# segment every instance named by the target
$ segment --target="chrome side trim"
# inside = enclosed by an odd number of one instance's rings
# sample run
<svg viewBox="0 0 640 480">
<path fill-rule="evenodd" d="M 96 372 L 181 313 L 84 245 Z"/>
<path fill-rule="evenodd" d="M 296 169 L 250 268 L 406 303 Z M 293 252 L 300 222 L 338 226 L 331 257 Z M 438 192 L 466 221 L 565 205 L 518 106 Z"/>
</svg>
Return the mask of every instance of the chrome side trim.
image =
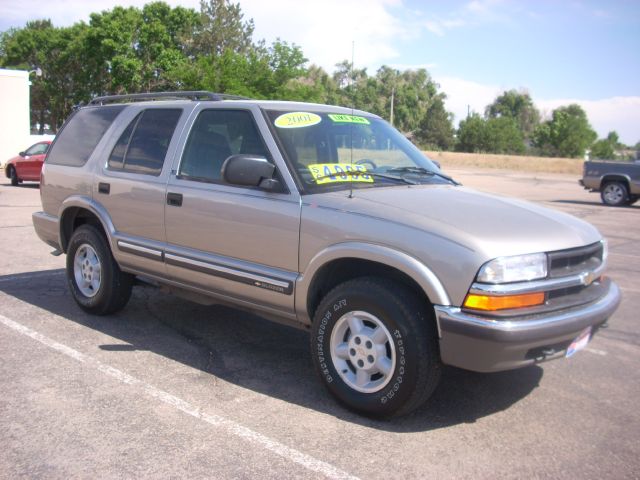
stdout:
<svg viewBox="0 0 640 480">
<path fill-rule="evenodd" d="M 234 269 L 217 264 L 202 261 L 169 253 L 165 253 L 164 257 L 167 264 L 178 266 L 229 279 L 262 288 L 285 294 L 291 294 L 293 290 L 293 283 L 241 270 Z"/>
<path fill-rule="evenodd" d="M 118 248 L 122 251 L 130 253 L 139 254 L 146 257 L 153 258 L 158 260 L 162 260 L 163 255 L 163 251 L 153 249 L 139 245 L 120 240 L 117 241 Z"/>
<path fill-rule="evenodd" d="M 587 286 L 603 274 L 605 267 L 604 262 L 600 267 L 592 271 L 587 271 L 577 274 L 565 277 L 507 284 L 495 284 L 473 283 L 469 293 L 484 295 L 484 294 L 501 295 L 523 294 L 527 293 L 547 291 L 578 286 Z"/>
</svg>

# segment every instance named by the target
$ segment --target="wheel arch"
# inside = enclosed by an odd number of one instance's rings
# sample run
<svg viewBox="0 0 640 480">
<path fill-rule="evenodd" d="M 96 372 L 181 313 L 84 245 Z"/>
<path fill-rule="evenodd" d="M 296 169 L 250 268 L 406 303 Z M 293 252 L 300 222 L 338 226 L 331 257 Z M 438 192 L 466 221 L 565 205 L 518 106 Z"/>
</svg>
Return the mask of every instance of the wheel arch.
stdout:
<svg viewBox="0 0 640 480">
<path fill-rule="evenodd" d="M 445 288 L 436 275 L 424 264 L 408 254 L 383 246 L 372 244 L 351 242 L 332 246 L 320 252 L 311 260 L 304 273 L 299 279 L 296 288 L 296 309 L 300 322 L 310 325 L 315 311 L 322 297 L 335 286 L 351 279 L 366 276 L 377 276 L 394 280 L 406 286 L 432 305 L 451 305 L 450 298 Z"/>
<path fill-rule="evenodd" d="M 601 189 L 608 183 L 613 182 L 619 182 L 624 183 L 628 191 L 630 186 L 630 179 L 628 176 L 621 174 L 607 174 L 602 177 L 601 182 Z"/>
<path fill-rule="evenodd" d="M 90 224 L 102 231 L 106 238 L 113 252 L 112 237 L 115 230 L 111 221 L 106 211 L 98 204 L 88 197 L 74 196 L 65 200 L 61 206 L 59 215 L 60 221 L 60 244 L 62 251 L 66 253 L 68 248 L 69 242 L 74 231 L 80 226 L 84 224 Z"/>
</svg>

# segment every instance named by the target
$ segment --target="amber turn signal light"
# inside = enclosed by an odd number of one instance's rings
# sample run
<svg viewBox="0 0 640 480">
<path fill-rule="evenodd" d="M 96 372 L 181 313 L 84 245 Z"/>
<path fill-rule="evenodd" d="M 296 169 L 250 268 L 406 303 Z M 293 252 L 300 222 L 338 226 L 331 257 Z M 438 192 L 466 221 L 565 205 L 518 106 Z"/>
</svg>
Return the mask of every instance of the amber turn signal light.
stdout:
<svg viewBox="0 0 640 480">
<path fill-rule="evenodd" d="M 471 309 L 487 311 L 492 311 L 530 307 L 544 304 L 546 295 L 542 292 L 526 294 L 503 296 L 495 296 L 468 294 L 464 303 L 464 307 Z"/>
</svg>

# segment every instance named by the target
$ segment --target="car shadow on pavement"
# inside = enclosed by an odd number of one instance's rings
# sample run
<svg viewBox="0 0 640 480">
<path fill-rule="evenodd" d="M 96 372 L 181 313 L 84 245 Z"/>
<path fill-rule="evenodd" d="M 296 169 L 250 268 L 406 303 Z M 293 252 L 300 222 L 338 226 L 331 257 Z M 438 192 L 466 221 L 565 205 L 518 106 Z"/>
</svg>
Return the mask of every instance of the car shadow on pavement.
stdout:
<svg viewBox="0 0 640 480">
<path fill-rule="evenodd" d="M 34 182 L 26 181 L 18 184 L 20 185 L 14 186 L 9 183 L 0 184 L 0 187 L 9 188 L 22 188 L 39 189 L 40 184 L 38 182 Z"/>
<path fill-rule="evenodd" d="M 627 205 L 619 207 L 611 207 L 606 205 L 601 202 L 597 201 L 590 202 L 590 201 L 571 200 L 567 200 L 561 199 L 563 200 L 550 200 L 551 203 L 572 204 L 578 205 L 597 206 L 605 208 L 640 208 L 640 204 L 632 205 Z"/>
<path fill-rule="evenodd" d="M 0 290 L 6 294 L 70 321 L 118 339 L 117 343 L 97 346 L 102 350 L 116 354 L 133 351 L 149 351 L 203 372 L 212 376 L 212 389 L 217 378 L 268 396 L 328 414 L 349 422 L 372 428 L 393 432 L 425 431 L 471 422 L 504 410 L 525 397 L 537 387 L 543 375 L 543 369 L 538 366 L 500 373 L 480 374 L 445 366 L 440 385 L 427 404 L 408 416 L 386 421 L 373 420 L 348 411 L 332 398 L 315 373 L 309 354 L 308 332 L 266 321 L 257 316 L 222 306 L 201 306 L 164 293 L 156 288 L 142 285 L 135 288 L 131 300 L 124 310 L 115 315 L 103 317 L 88 315 L 78 308 L 67 289 L 64 270 L 60 269 L 0 276 Z"/>
</svg>

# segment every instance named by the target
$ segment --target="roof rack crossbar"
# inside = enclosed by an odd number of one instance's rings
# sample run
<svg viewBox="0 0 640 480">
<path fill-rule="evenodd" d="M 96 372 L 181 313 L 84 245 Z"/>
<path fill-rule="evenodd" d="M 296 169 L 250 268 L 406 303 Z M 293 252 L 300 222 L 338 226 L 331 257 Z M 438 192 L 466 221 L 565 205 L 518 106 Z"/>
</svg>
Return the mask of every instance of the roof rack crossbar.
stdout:
<svg viewBox="0 0 640 480">
<path fill-rule="evenodd" d="M 114 95 L 95 97 L 87 105 L 101 105 L 124 102 L 130 102 L 149 101 L 165 99 L 189 99 L 194 101 L 203 100 L 211 101 L 234 100 L 248 99 L 246 97 L 202 91 L 176 91 L 174 92 L 136 93 L 132 94 Z"/>
</svg>

